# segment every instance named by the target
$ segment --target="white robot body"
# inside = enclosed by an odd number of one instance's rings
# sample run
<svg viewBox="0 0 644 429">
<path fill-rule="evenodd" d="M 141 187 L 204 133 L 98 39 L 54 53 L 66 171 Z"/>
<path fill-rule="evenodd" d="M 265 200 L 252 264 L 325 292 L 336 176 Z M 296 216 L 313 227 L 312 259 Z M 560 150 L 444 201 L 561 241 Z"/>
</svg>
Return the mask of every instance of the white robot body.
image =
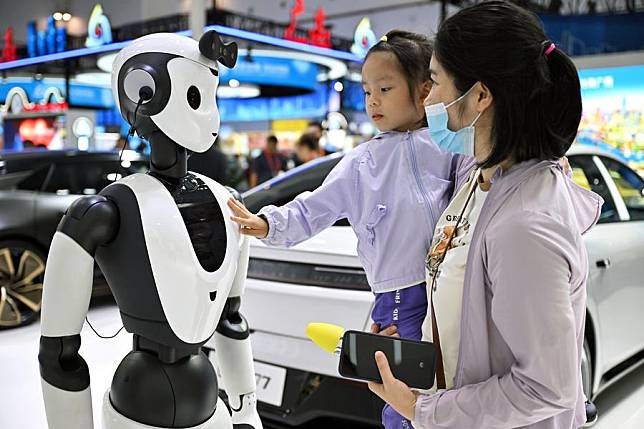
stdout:
<svg viewBox="0 0 644 429">
<path fill-rule="evenodd" d="M 232 68 L 236 60 L 236 44 L 224 44 L 215 32 L 206 32 L 199 41 L 172 34 L 158 34 L 141 37 L 119 53 L 113 67 L 113 89 L 121 114 L 151 146 L 150 173 L 131 175 L 108 186 L 97 195 L 79 198 L 67 210 L 53 239 L 45 273 L 39 358 L 43 393 L 49 429 L 94 426 L 88 365 L 80 355 L 80 333 L 89 306 L 95 260 L 107 280 L 127 331 L 133 334 L 133 349 L 121 360 L 103 400 L 103 424 L 105 429 L 197 428 L 202 429 L 262 429 L 262 424 L 257 413 L 252 353 L 247 322 L 239 312 L 248 266 L 249 241 L 230 219 L 229 197 L 241 198 L 236 192 L 204 176 L 187 171 L 187 151 L 204 152 L 216 139 L 220 121 L 215 98 L 219 62 Z M 201 347 L 207 344 L 220 362 L 221 378 L 230 402 L 227 406 L 220 398 L 215 370 Z"/>
<path fill-rule="evenodd" d="M 125 417 L 116 410 L 111 403 L 109 396 L 109 392 L 106 392 L 103 399 L 102 424 L 102 429 L 157 429 L 157 427 L 140 423 Z M 216 410 L 212 417 L 205 422 L 185 429 L 233 429 L 233 425 L 229 414 L 225 405 L 219 398 Z"/>
<path fill-rule="evenodd" d="M 131 189 L 136 197 L 141 217 L 141 223 L 150 261 L 150 265 L 164 313 L 174 333 L 184 342 L 194 344 L 204 342 L 213 335 L 230 291 L 237 269 L 240 247 L 243 243 L 238 227 L 228 220 L 232 214 L 226 203 L 231 194 L 223 186 L 204 176 L 194 174 L 206 183 L 219 204 L 224 216 L 226 229 L 226 248 L 225 257 L 219 269 L 213 272 L 206 271 L 201 265 L 197 257 L 180 211 L 167 189 L 157 179 L 145 174 L 135 174 L 118 181 Z M 216 297 L 212 302 L 210 297 Z"/>
</svg>

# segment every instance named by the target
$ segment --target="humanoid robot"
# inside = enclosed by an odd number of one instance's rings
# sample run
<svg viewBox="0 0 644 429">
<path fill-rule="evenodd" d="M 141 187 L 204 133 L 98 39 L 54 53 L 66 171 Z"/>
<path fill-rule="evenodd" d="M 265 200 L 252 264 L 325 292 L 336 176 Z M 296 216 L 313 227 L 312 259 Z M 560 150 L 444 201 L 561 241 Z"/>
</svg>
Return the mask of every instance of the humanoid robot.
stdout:
<svg viewBox="0 0 644 429">
<path fill-rule="evenodd" d="M 114 375 L 110 388 L 103 397 L 103 428 L 141 428 L 257 429 L 262 427 L 256 410 L 255 379 L 248 325 L 239 311 L 247 271 L 249 243 L 232 221 L 226 202 L 232 196 L 240 198 L 236 192 L 206 177 L 187 171 L 187 151 L 204 152 L 215 142 L 220 123 L 215 99 L 219 62 L 231 68 L 236 63 L 237 47 L 234 43 L 225 45 L 214 31 L 205 33 L 198 41 L 173 34 L 153 34 L 139 38 L 121 51 L 113 64 L 112 86 L 121 114 L 152 147 L 149 174 L 133 174 L 110 185 L 97 195 L 81 197 L 69 207 L 58 227 L 50 249 L 44 283 L 39 360 L 45 406 L 49 428 L 93 428 L 89 373 L 87 364 L 79 354 L 81 331 L 90 300 L 94 262 L 98 263 L 115 297 L 125 329 L 133 335 L 133 350 L 124 357 Z M 219 397 L 216 371 L 200 347 L 214 348 L 228 398 L 228 406 Z"/>
</svg>

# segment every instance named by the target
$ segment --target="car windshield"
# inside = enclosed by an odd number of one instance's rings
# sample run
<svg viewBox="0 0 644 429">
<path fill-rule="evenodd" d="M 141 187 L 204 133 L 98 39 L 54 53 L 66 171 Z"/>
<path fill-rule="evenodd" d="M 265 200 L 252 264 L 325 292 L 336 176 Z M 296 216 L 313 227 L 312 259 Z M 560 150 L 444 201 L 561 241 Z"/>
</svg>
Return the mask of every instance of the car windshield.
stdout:
<svg viewBox="0 0 644 429">
<path fill-rule="evenodd" d="M 250 190 L 244 194 L 244 202 L 246 206 L 251 212 L 256 213 L 263 207 L 267 205 L 272 205 L 281 206 L 291 201 L 300 194 L 307 191 L 312 191 L 319 187 L 332 169 L 340 160 L 343 157 L 339 154 L 322 158 L 303 165 L 287 173 Z"/>
</svg>

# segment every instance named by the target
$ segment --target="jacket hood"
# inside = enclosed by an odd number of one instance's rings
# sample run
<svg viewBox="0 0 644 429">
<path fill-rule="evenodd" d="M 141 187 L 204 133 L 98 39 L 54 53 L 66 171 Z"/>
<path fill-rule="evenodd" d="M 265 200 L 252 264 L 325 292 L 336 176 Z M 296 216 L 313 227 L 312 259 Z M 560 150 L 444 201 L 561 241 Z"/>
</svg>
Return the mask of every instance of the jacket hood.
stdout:
<svg viewBox="0 0 644 429">
<path fill-rule="evenodd" d="M 604 201 L 599 195 L 576 184 L 571 178 L 564 182 L 573 207 L 576 226 L 581 234 L 586 233 L 590 228 L 596 224 L 599 218 Z M 506 170 L 498 169 L 492 178 L 492 182 L 498 181 L 503 193 L 511 191 L 521 184 L 525 180 L 540 170 L 547 169 L 558 170 L 563 172 L 563 168 L 557 161 L 542 161 L 530 160 L 514 165 Z M 499 178 L 504 178 L 500 182 Z"/>
</svg>

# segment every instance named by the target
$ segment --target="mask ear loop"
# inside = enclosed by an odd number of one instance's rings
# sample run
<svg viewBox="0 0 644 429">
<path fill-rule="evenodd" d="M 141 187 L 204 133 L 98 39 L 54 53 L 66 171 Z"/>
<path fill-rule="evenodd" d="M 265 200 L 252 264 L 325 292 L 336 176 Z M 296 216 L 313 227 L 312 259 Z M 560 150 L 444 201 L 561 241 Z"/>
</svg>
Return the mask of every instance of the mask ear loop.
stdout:
<svg viewBox="0 0 644 429">
<path fill-rule="evenodd" d="M 468 95 L 472 90 L 475 87 L 476 83 L 471 87 L 462 95 L 456 99 L 446 105 L 445 106 L 446 109 L 450 107 L 460 101 Z"/>
<path fill-rule="evenodd" d="M 481 111 L 476 117 L 471 124 L 470 127 L 473 127 L 478 120 L 481 116 L 483 113 L 483 111 Z"/>
</svg>

